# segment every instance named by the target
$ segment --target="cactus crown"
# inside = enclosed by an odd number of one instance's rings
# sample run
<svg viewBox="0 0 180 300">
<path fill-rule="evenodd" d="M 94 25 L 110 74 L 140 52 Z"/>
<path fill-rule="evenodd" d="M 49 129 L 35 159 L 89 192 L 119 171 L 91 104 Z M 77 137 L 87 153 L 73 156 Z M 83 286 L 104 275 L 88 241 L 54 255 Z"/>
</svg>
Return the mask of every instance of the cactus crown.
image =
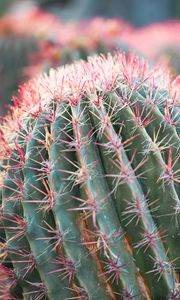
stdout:
<svg viewBox="0 0 180 300">
<path fill-rule="evenodd" d="M 180 204 L 178 196 L 179 192 L 179 115 L 174 84 L 157 68 L 150 70 L 146 63 L 131 55 L 127 57 L 122 53 L 117 52 L 114 56 L 98 56 L 55 70 L 34 79 L 20 88 L 19 97 L 14 99 L 15 106 L 2 125 L 2 136 L 1 140 L 4 178 L 2 182 L 2 216 L 3 266 L 10 267 L 14 270 L 14 278 L 4 297 L 11 299 L 10 293 L 16 298 L 37 299 L 180 299 L 178 274 L 180 241 L 178 232 Z"/>
</svg>

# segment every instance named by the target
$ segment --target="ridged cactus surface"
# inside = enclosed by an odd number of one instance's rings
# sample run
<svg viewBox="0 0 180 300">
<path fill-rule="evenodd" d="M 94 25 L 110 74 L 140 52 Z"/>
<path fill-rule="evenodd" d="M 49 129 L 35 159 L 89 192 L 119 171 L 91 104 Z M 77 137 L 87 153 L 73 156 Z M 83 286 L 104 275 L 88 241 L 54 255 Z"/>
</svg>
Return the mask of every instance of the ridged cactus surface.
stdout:
<svg viewBox="0 0 180 300">
<path fill-rule="evenodd" d="M 179 110 L 177 106 L 175 87 L 158 69 L 150 70 L 146 63 L 131 55 L 127 57 L 122 53 L 117 53 L 113 56 L 100 56 L 55 70 L 36 78 L 20 88 L 19 97 L 14 100 L 16 105 L 11 116 L 6 117 L 1 127 L 2 194 L 1 227 L 2 263 L 3 293 L 2 299 L 47 299 L 51 300 L 84 299 L 96 300 L 121 299 L 180 299 L 179 279 L 180 261 L 180 236 L 179 227 L 180 223 L 179 176 L 180 165 L 179 158 Z"/>
</svg>

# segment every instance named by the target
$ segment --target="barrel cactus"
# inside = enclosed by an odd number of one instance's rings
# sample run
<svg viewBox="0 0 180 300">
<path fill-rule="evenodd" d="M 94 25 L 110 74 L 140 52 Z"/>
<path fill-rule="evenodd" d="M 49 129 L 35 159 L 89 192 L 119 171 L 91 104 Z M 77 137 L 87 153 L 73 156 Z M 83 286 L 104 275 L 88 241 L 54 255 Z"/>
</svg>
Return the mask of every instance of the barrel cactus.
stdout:
<svg viewBox="0 0 180 300">
<path fill-rule="evenodd" d="M 51 300 L 76 299 L 95 299 L 99 300 L 118 299 L 180 299 L 179 279 L 180 261 L 179 257 L 180 241 L 179 225 L 180 221 L 179 178 L 179 109 L 177 105 L 175 86 L 158 68 L 150 69 L 147 64 L 136 57 L 117 52 L 113 55 L 92 57 L 86 62 L 82 61 L 57 69 L 32 80 L 20 88 L 19 97 L 14 99 L 15 105 L 10 115 L 6 116 L 1 126 L 1 200 L 1 243 L 3 299 L 47 299 Z"/>
</svg>

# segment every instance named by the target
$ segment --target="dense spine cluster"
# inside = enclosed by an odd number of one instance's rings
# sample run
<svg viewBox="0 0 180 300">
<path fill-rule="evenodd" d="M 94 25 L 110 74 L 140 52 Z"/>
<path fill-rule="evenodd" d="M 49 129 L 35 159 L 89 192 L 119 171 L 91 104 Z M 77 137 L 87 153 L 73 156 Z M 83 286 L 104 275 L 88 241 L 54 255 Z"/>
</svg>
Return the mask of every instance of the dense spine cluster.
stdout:
<svg viewBox="0 0 180 300">
<path fill-rule="evenodd" d="M 8 281 L 5 299 L 65 299 L 95 299 L 99 300 L 118 299 L 180 299 L 179 281 L 180 217 L 179 183 L 180 179 L 179 144 L 179 111 L 174 90 L 168 79 L 161 74 L 160 70 L 150 70 L 144 62 L 130 55 L 126 58 L 123 53 L 118 53 L 113 56 L 99 56 L 92 58 L 87 62 L 81 62 L 55 70 L 31 81 L 20 89 L 19 98 L 14 99 L 17 105 L 1 126 L 2 133 L 1 144 L 3 149 L 1 154 L 2 166 L 2 184 L 1 233 L 3 281 Z"/>
</svg>

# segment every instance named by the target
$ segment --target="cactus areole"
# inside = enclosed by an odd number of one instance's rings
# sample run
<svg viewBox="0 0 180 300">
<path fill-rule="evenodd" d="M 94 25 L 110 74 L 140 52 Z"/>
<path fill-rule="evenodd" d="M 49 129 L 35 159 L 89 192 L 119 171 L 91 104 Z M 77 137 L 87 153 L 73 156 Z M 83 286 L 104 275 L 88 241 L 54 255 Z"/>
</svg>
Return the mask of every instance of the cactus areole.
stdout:
<svg viewBox="0 0 180 300">
<path fill-rule="evenodd" d="M 118 52 L 113 55 L 91 57 L 87 62 L 81 61 L 44 74 L 21 86 L 10 113 L 5 118 L 1 126 L 1 201 L 1 268 L 2 272 L 1 299 L 47 299 L 51 300 L 84 299 L 100 300 L 117 299 L 180 299 L 179 279 L 180 263 L 180 215 L 179 184 L 180 180 L 179 143 L 179 123 L 180 119 L 177 98 L 177 84 L 173 82 L 157 68 L 151 69 L 136 57 Z"/>
</svg>

